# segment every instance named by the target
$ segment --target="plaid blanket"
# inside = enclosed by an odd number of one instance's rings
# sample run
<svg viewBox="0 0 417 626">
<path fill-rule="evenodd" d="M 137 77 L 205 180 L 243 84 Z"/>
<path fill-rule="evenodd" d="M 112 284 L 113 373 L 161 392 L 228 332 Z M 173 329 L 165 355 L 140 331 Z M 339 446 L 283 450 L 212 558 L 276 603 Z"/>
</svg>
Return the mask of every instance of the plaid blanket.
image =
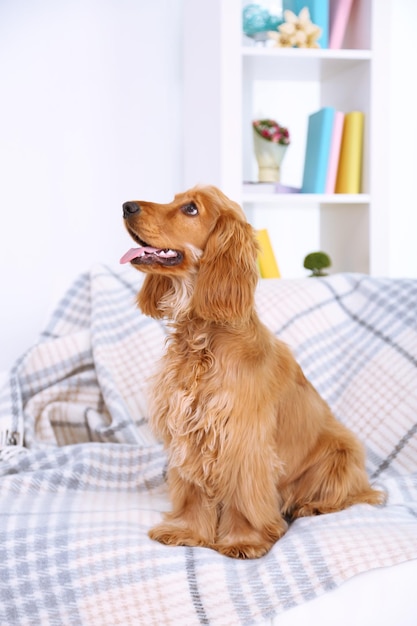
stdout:
<svg viewBox="0 0 417 626">
<path fill-rule="evenodd" d="M 359 573 L 417 558 L 417 280 L 377 279 L 361 275 L 342 274 L 322 279 L 262 280 L 257 291 L 258 312 L 265 323 L 292 347 L 304 371 L 341 420 L 361 438 L 367 448 L 367 468 L 372 482 L 386 490 L 390 498 L 384 507 L 360 505 L 338 513 L 296 520 L 270 553 L 256 561 L 235 561 L 206 548 L 170 548 L 148 540 L 147 531 L 169 507 L 164 480 L 165 454 L 147 426 L 146 381 L 162 351 L 167 332 L 165 324 L 142 316 L 133 305 L 142 277 L 129 267 L 115 270 L 99 266 L 76 280 L 57 308 L 38 343 L 21 358 L 10 373 L 0 396 L 0 623 L 56 625 L 204 624 L 221 625 L 253 624 L 266 621 L 284 610 L 332 589 Z"/>
</svg>

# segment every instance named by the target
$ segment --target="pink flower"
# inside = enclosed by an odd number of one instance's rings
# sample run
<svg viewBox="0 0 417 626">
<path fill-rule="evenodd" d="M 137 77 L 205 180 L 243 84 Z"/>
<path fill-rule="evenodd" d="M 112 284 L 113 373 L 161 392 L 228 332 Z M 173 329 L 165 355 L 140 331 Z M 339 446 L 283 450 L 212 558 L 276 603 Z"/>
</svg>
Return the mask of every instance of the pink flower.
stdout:
<svg viewBox="0 0 417 626">
<path fill-rule="evenodd" d="M 256 120 L 252 122 L 253 127 L 258 134 L 265 139 L 269 141 L 283 145 L 288 145 L 290 142 L 290 135 L 288 129 L 281 126 L 274 120 L 268 119 L 262 119 L 260 120 Z"/>
</svg>

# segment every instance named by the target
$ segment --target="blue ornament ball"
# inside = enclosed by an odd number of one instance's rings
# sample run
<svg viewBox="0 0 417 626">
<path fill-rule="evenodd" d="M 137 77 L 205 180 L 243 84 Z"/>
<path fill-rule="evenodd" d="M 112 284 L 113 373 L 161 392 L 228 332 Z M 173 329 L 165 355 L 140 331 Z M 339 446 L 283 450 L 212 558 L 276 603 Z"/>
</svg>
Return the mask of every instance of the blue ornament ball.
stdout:
<svg viewBox="0 0 417 626">
<path fill-rule="evenodd" d="M 268 10 L 256 4 L 250 4 L 244 7 L 242 14 L 243 20 L 243 30 L 246 35 L 250 36 L 269 29 L 269 23 L 270 15 Z"/>
</svg>

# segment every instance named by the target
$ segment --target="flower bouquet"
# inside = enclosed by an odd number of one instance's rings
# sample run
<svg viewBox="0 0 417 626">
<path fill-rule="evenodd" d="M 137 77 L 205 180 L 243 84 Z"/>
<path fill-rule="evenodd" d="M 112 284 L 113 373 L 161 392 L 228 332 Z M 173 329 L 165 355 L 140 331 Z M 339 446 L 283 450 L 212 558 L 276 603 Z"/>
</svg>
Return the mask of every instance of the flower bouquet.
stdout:
<svg viewBox="0 0 417 626">
<path fill-rule="evenodd" d="M 258 165 L 258 177 L 260 182 L 278 182 L 280 179 L 280 167 L 290 141 L 290 135 L 288 129 L 282 126 L 272 119 L 260 119 L 252 122 L 255 154 Z"/>
</svg>

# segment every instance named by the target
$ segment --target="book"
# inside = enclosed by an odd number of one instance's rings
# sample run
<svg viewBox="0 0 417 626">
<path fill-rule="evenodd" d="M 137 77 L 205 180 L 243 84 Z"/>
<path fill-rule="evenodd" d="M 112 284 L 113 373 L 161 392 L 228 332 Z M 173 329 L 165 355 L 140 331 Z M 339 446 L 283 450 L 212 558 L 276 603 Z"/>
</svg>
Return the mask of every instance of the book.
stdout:
<svg viewBox="0 0 417 626">
<path fill-rule="evenodd" d="M 328 48 L 329 34 L 329 0 L 283 0 L 283 10 L 290 10 L 298 16 L 301 10 L 306 6 L 309 10 L 311 22 L 321 28 L 321 34 L 318 43 L 321 48 Z"/>
<path fill-rule="evenodd" d="M 281 276 L 268 233 L 267 229 L 261 229 L 256 231 L 256 235 L 260 248 L 258 255 L 258 265 L 261 277 L 264 278 L 280 278 Z"/>
<path fill-rule="evenodd" d="M 344 193 L 348 194 L 361 192 L 362 164 L 364 121 L 364 113 L 359 111 L 353 111 L 345 114 L 342 138 L 337 176 L 336 180 L 335 193 Z"/>
<path fill-rule="evenodd" d="M 304 166 L 302 188 L 302 193 L 325 193 L 326 188 L 327 176 L 335 115 L 336 111 L 333 107 L 325 107 L 309 116 L 306 148 Z"/>
<path fill-rule="evenodd" d="M 331 141 L 327 174 L 325 190 L 325 193 L 329 194 L 333 194 L 335 191 L 336 180 L 339 161 L 341 142 L 343 130 L 344 117 L 344 113 L 337 111 L 335 113 L 333 125 Z"/>
<path fill-rule="evenodd" d="M 353 3 L 353 0 L 333 0 L 330 4 L 329 27 L 329 49 L 338 49 L 342 48 Z"/>
</svg>

